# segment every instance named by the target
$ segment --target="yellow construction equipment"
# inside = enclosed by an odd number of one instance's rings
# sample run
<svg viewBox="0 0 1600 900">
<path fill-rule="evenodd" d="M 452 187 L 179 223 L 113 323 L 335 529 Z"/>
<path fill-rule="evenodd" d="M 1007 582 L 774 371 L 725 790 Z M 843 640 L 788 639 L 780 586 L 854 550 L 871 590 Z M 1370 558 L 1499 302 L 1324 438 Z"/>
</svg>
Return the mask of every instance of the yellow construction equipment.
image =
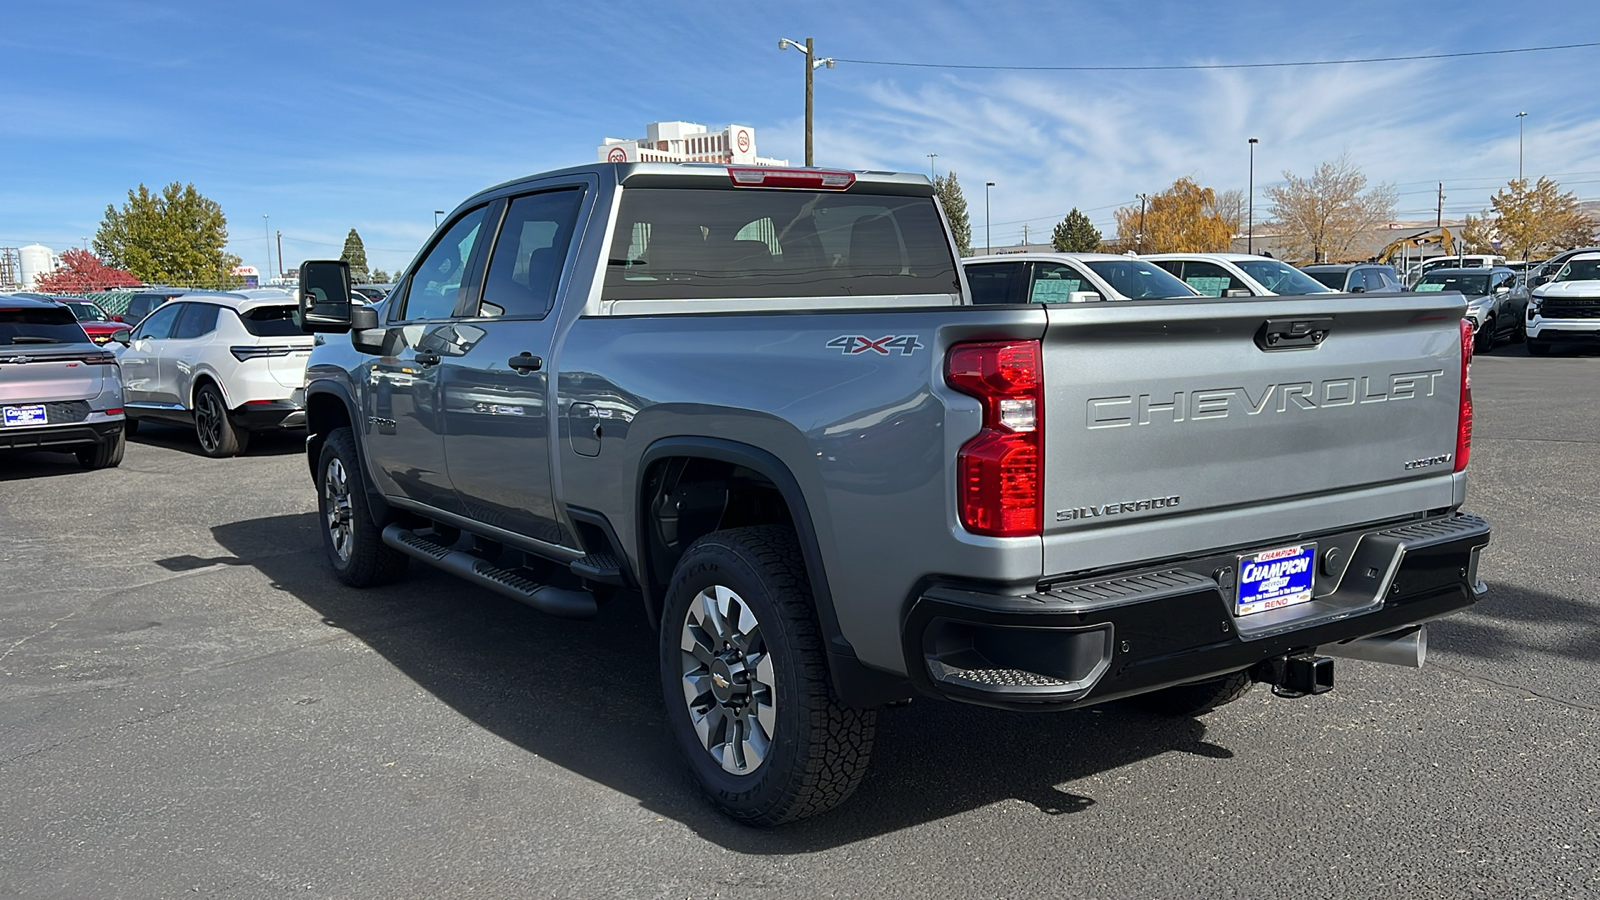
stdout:
<svg viewBox="0 0 1600 900">
<path fill-rule="evenodd" d="M 1387 245 L 1376 258 L 1376 262 L 1386 264 L 1391 262 L 1394 256 L 1407 247 L 1417 247 L 1426 244 L 1439 243 L 1443 255 L 1455 255 L 1455 242 L 1451 231 L 1446 227 L 1439 228 L 1396 240 Z"/>
</svg>

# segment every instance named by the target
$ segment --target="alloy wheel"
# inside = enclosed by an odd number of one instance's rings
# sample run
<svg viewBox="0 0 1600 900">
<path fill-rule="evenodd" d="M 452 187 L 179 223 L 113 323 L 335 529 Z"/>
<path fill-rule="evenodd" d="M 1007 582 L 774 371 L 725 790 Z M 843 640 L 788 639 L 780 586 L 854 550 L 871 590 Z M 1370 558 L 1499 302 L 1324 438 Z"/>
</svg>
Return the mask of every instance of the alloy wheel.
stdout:
<svg viewBox="0 0 1600 900">
<path fill-rule="evenodd" d="M 774 668 L 759 623 L 749 605 L 734 591 L 722 585 L 712 585 L 699 592 L 690 602 L 681 631 L 680 650 L 683 695 L 700 744 L 729 774 L 747 775 L 759 768 L 771 750 L 776 724 L 776 697 Z"/>
<path fill-rule="evenodd" d="M 203 448 L 209 453 L 215 452 L 222 442 L 222 429 L 224 425 L 224 414 L 219 400 L 213 391 L 203 390 L 199 396 L 196 411 L 197 436 Z"/>
<path fill-rule="evenodd" d="M 329 461 L 324 473 L 323 484 L 326 524 L 333 548 L 341 562 L 348 562 L 353 548 L 353 525 L 352 504 L 347 472 L 341 459 L 335 457 Z"/>
</svg>

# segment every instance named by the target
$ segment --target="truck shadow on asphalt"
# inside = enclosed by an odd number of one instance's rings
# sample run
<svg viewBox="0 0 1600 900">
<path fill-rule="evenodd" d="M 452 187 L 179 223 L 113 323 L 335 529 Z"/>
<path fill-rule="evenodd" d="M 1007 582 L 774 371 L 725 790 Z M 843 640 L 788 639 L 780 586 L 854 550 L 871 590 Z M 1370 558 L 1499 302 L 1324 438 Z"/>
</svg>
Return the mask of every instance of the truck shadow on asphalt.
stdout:
<svg viewBox="0 0 1600 900">
<path fill-rule="evenodd" d="M 856 795 L 835 813 L 769 831 L 746 828 L 719 815 L 696 791 L 665 727 L 654 636 L 637 606 L 622 600 L 608 604 L 591 623 L 556 620 L 417 564 L 401 585 L 358 591 L 338 583 L 325 563 L 315 513 L 234 522 L 212 528 L 215 537 L 235 558 L 206 561 L 255 566 L 285 592 L 373 649 L 415 683 L 478 725 L 531 753 L 633 798 L 644 808 L 687 825 L 708 841 L 742 853 L 805 853 L 844 845 L 1008 800 L 1026 802 L 1044 817 L 1082 812 L 1096 800 L 1056 787 L 1172 751 L 1228 760 L 1234 753 L 1204 740 L 1205 726 L 1197 720 L 1160 718 L 1115 704 L 1072 712 L 1038 715 L 1008 713 L 925 699 L 880 714 L 872 766 Z"/>
</svg>

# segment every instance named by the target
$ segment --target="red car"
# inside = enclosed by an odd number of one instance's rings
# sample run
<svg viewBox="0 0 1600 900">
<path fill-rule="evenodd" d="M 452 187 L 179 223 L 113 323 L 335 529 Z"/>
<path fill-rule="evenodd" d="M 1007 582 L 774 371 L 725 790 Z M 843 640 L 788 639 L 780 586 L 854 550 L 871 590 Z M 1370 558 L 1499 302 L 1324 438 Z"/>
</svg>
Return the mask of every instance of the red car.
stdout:
<svg viewBox="0 0 1600 900">
<path fill-rule="evenodd" d="M 90 301 L 74 297 L 53 297 L 52 300 L 68 308 L 94 344 L 103 346 L 109 343 L 116 331 L 130 327 L 128 323 L 116 321 L 99 306 Z"/>
</svg>

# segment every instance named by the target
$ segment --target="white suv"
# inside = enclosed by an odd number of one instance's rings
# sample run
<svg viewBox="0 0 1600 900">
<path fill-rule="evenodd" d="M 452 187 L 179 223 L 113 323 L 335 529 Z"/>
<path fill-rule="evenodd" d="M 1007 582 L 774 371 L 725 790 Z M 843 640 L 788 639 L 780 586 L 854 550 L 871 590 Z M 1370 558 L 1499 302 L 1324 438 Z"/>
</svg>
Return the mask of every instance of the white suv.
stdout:
<svg viewBox="0 0 1600 900">
<path fill-rule="evenodd" d="M 281 291 L 263 290 L 228 294 L 188 294 L 157 309 L 133 329 L 130 344 L 120 353 L 128 428 L 131 433 L 143 419 L 194 426 L 202 451 L 210 457 L 229 457 L 245 451 L 252 432 L 305 427 L 303 375 L 314 338 L 300 331 L 296 298 Z"/>
<path fill-rule="evenodd" d="M 1300 270 L 1274 258 L 1246 254 L 1224 253 L 1163 253 L 1140 256 L 1162 267 L 1201 294 L 1214 297 L 1237 297 L 1316 294 L 1334 291 Z"/>
<path fill-rule="evenodd" d="M 1562 341 L 1600 342 L 1600 251 L 1571 256 L 1551 280 L 1534 288 L 1527 304 L 1525 326 L 1528 352 L 1532 355 L 1541 356 L 1548 354 L 1552 343 Z"/>
</svg>

